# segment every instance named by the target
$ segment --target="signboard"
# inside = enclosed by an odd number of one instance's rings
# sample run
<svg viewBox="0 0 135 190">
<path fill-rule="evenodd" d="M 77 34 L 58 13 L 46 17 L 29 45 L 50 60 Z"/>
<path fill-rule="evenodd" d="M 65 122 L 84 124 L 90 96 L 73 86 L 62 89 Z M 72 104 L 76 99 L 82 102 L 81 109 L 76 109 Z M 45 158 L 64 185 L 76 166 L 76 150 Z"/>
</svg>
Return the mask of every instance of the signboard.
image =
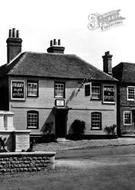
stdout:
<svg viewBox="0 0 135 190">
<path fill-rule="evenodd" d="M 25 100 L 25 82 L 21 80 L 12 80 L 11 83 L 11 99 L 14 100 Z"/>
<path fill-rule="evenodd" d="M 63 99 L 56 99 L 55 102 L 55 106 L 60 107 L 64 107 L 65 105 L 65 100 Z"/>
<path fill-rule="evenodd" d="M 15 151 L 19 151 L 26 150 L 30 147 L 29 137 L 29 133 L 27 132 L 15 132 Z"/>
<path fill-rule="evenodd" d="M 103 102 L 106 103 L 114 103 L 115 101 L 115 90 L 114 86 L 104 86 L 103 93 Z"/>
</svg>

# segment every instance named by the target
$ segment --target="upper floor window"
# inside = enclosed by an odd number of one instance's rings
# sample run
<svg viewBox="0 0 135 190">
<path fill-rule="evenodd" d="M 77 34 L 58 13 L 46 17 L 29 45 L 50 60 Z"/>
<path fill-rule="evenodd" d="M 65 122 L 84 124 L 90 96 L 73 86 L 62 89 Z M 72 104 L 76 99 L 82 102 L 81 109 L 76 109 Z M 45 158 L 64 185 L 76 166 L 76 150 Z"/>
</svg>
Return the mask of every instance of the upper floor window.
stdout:
<svg viewBox="0 0 135 190">
<path fill-rule="evenodd" d="M 123 114 L 123 124 L 126 125 L 131 125 L 132 123 L 132 112 L 130 111 L 124 111 Z"/>
<path fill-rule="evenodd" d="M 91 99 L 94 100 L 100 100 L 101 98 L 101 89 L 100 84 L 96 83 L 92 83 L 92 94 Z"/>
<path fill-rule="evenodd" d="M 102 114 L 99 112 L 92 112 L 91 115 L 91 129 L 94 130 L 101 130 L 102 128 Z"/>
<path fill-rule="evenodd" d="M 84 87 L 85 87 L 85 96 L 90 96 L 90 83 L 86 83 Z"/>
<path fill-rule="evenodd" d="M 30 97 L 38 97 L 38 82 L 36 81 L 28 81 L 27 84 L 27 96 Z"/>
<path fill-rule="evenodd" d="M 104 85 L 103 90 L 103 103 L 115 103 L 115 86 L 111 85 Z"/>
<path fill-rule="evenodd" d="M 55 82 L 54 87 L 54 96 L 57 98 L 65 98 L 65 83 L 61 82 Z"/>
<path fill-rule="evenodd" d="M 30 110 L 32 111 L 28 111 L 27 114 L 27 128 L 30 129 L 38 129 L 39 121 L 39 115 L 38 111 Z"/>
<path fill-rule="evenodd" d="M 135 87 L 133 86 L 128 86 L 127 89 L 127 100 L 129 100 L 134 101 L 135 99 Z"/>
</svg>

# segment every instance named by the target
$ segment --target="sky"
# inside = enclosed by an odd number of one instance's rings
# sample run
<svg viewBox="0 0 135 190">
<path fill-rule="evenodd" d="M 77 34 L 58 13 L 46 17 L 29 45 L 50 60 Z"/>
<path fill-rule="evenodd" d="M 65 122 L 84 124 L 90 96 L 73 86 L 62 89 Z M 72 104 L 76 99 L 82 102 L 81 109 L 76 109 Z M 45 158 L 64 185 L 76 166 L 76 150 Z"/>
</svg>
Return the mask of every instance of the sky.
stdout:
<svg viewBox="0 0 135 190">
<path fill-rule="evenodd" d="M 108 51 L 113 55 L 112 65 L 114 66 L 121 62 L 131 62 L 135 63 L 135 55 L 134 51 L 135 37 L 135 20 L 134 1 L 132 0 L 62 0 L 5 0 L 1 0 L 0 5 L 0 65 L 5 64 L 7 60 L 6 40 L 8 36 L 9 29 L 14 28 L 18 29 L 20 33 L 20 36 L 23 40 L 22 47 L 22 51 L 45 52 L 49 45 L 51 40 L 55 38 L 57 39 L 61 39 L 61 43 L 65 48 L 65 54 L 75 54 L 77 55 L 89 63 L 97 67 L 102 70 L 102 57 L 105 52 Z M 125 18 L 122 25 L 116 27 L 112 27 L 104 32 L 99 28 L 93 31 L 88 29 L 89 20 L 88 19 L 88 15 L 96 13 L 101 14 L 120 9 L 120 15 Z"/>
</svg>

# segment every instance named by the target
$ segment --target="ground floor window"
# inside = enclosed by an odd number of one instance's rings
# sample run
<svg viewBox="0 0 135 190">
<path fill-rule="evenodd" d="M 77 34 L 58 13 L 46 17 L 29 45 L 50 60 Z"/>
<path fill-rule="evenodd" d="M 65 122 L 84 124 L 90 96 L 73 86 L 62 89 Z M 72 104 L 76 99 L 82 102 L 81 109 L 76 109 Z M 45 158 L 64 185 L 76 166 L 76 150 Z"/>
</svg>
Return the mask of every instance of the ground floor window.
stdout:
<svg viewBox="0 0 135 190">
<path fill-rule="evenodd" d="M 99 112 L 92 112 L 91 115 L 91 129 L 94 130 L 101 130 L 102 128 L 102 114 Z"/>
<path fill-rule="evenodd" d="M 30 129 L 37 129 L 39 124 L 39 115 L 38 111 L 35 111 L 31 110 L 33 111 L 28 111 L 27 114 L 27 128 Z"/>
<path fill-rule="evenodd" d="M 123 124 L 126 125 L 131 125 L 132 123 L 132 111 L 124 111 L 123 114 Z"/>
</svg>

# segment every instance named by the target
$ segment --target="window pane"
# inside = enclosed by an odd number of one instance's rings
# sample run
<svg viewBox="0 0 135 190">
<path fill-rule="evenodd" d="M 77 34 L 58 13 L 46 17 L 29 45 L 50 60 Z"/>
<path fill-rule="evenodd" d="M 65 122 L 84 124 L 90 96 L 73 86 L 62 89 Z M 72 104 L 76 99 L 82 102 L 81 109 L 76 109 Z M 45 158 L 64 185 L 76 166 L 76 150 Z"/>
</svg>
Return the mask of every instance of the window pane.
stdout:
<svg viewBox="0 0 135 190">
<path fill-rule="evenodd" d="M 130 112 L 124 112 L 124 124 L 132 124 L 132 113 Z"/>
<path fill-rule="evenodd" d="M 91 129 L 97 129 L 97 130 L 101 129 L 102 120 L 101 116 L 102 117 L 101 113 L 97 112 L 93 112 L 92 114 L 91 112 Z"/>
<path fill-rule="evenodd" d="M 130 99 L 134 100 L 135 98 L 135 88 L 133 87 L 128 87 L 128 99 Z"/>
<path fill-rule="evenodd" d="M 101 94 L 101 92 L 100 85 L 94 84 L 92 84 L 92 99 L 98 100 L 99 98 L 100 100 Z"/>
<path fill-rule="evenodd" d="M 64 83 L 55 83 L 55 89 L 53 90 L 55 90 L 54 94 L 55 92 L 55 97 L 60 97 L 64 98 L 65 88 L 65 87 Z"/>
<path fill-rule="evenodd" d="M 90 84 L 86 84 L 85 87 L 85 96 L 90 96 Z"/>
<path fill-rule="evenodd" d="M 30 111 L 28 112 L 27 113 L 27 127 L 30 129 L 35 129 L 33 128 L 37 129 L 38 127 L 38 121 L 39 123 L 38 118 L 38 112 L 34 111 Z"/>
<path fill-rule="evenodd" d="M 27 96 L 30 97 L 37 97 L 38 95 L 38 83 L 36 82 L 28 82 L 27 85 Z"/>
</svg>

